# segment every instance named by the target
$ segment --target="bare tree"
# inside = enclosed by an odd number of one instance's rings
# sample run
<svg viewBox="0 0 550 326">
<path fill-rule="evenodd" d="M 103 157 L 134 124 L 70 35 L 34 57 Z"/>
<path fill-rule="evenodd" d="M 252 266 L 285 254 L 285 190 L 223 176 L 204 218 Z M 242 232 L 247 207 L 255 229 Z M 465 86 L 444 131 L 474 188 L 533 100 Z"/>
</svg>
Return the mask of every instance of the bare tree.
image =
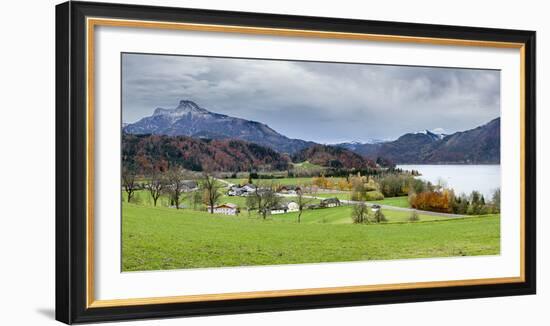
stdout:
<svg viewBox="0 0 550 326">
<path fill-rule="evenodd" d="M 256 209 L 261 216 L 265 220 L 268 214 L 270 214 L 272 208 L 273 208 L 281 204 L 282 198 L 278 196 L 274 189 L 274 185 L 272 184 L 268 186 L 258 183 L 256 186 L 255 191 L 247 197 L 247 206 L 251 209 Z"/>
<path fill-rule="evenodd" d="M 368 208 L 364 201 L 361 201 L 353 206 L 352 215 L 353 222 L 358 224 L 363 223 L 367 223 L 368 221 Z"/>
<path fill-rule="evenodd" d="M 176 209 L 180 209 L 181 196 L 187 188 L 184 182 L 188 174 L 186 170 L 180 167 L 173 167 L 168 170 L 166 174 L 166 180 L 165 191 L 169 194 L 172 204 L 175 205 Z"/>
<path fill-rule="evenodd" d="M 210 212 L 212 215 L 214 211 L 214 207 L 218 201 L 222 194 L 219 190 L 223 187 L 221 183 L 217 181 L 214 177 L 205 172 L 201 181 L 200 186 L 200 190 L 202 190 L 206 201 L 209 206 Z"/>
<path fill-rule="evenodd" d="M 298 211 L 299 211 L 297 219 L 298 223 L 302 222 L 301 221 L 301 216 L 306 206 L 315 200 L 314 195 L 313 187 L 309 187 L 306 189 L 301 189 L 301 188 L 296 191 L 296 202 L 298 206 Z M 306 197 L 303 193 L 307 193 Z M 306 191 L 303 190 L 308 190 Z"/>
<path fill-rule="evenodd" d="M 381 209 L 378 209 L 374 214 L 374 218 L 373 218 L 376 223 L 387 222 L 387 220 Z"/>
<path fill-rule="evenodd" d="M 157 206 L 157 202 L 159 198 L 164 191 L 166 184 L 166 180 L 165 182 L 164 178 L 161 173 L 155 170 L 154 170 L 150 173 L 149 177 L 149 181 L 145 184 L 146 190 L 147 188 L 153 200 L 155 208 Z"/>
<path fill-rule="evenodd" d="M 409 217 L 409 221 L 412 222 L 416 222 L 420 220 L 419 216 L 416 210 L 413 210 L 410 215 Z"/>
<path fill-rule="evenodd" d="M 188 193 L 188 201 L 193 205 L 193 209 L 196 210 L 198 205 L 200 205 L 203 201 L 203 192 L 199 190 L 195 190 Z"/>
<path fill-rule="evenodd" d="M 136 174 L 131 169 L 127 168 L 123 168 L 122 173 L 122 181 L 125 192 L 126 190 L 127 196 L 127 201 L 130 202 L 133 197 L 134 193 L 137 189 L 138 185 L 136 181 Z"/>
<path fill-rule="evenodd" d="M 259 205 L 259 201 L 261 201 L 261 197 L 259 197 L 256 195 L 257 189 L 251 194 L 248 194 L 247 198 L 246 196 L 246 202 L 247 210 L 250 217 L 250 212 L 254 210 L 258 210 Z"/>
</svg>

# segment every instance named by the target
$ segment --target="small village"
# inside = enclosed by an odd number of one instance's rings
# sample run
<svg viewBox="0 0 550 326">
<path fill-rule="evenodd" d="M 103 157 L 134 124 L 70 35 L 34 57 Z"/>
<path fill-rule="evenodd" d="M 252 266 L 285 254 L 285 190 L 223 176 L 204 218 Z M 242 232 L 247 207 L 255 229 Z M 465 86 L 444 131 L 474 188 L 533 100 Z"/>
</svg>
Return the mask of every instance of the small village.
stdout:
<svg viewBox="0 0 550 326">
<path fill-rule="evenodd" d="M 267 190 L 252 184 L 246 184 L 242 186 L 231 184 L 228 188 L 227 195 L 233 197 L 233 196 L 246 197 L 254 195 L 257 192 L 261 192 Z M 268 208 L 269 210 L 268 215 L 284 214 L 299 211 L 300 205 L 294 201 L 290 201 L 286 202 L 283 202 Z M 214 214 L 235 215 L 239 214 L 241 210 L 238 205 L 229 202 L 214 206 L 212 210 Z M 335 198 L 329 198 L 321 199 L 319 204 L 308 204 L 303 208 L 310 209 L 316 209 L 336 207 L 340 206 L 342 203 L 338 198 L 334 197 Z M 302 191 L 301 186 L 291 185 L 282 185 L 277 188 L 276 195 L 284 197 L 288 196 L 289 197 L 295 196 Z M 208 210 L 212 209 L 209 206 Z"/>
<path fill-rule="evenodd" d="M 302 209 L 322 209 L 338 207 L 345 203 L 336 197 L 331 197 L 327 198 L 317 197 L 312 193 L 310 188 L 303 190 L 301 186 L 295 185 L 279 185 L 274 189 L 269 186 L 258 186 L 251 183 L 247 183 L 243 185 L 237 185 L 228 183 L 226 189 L 221 191 L 228 200 L 212 206 L 204 204 L 203 209 L 214 214 L 230 215 L 237 216 L 243 211 L 249 211 L 250 209 L 231 202 L 230 198 L 245 198 L 267 192 L 271 192 L 276 196 L 281 198 L 275 204 L 265 207 L 267 215 L 275 215 L 296 212 L 300 211 L 300 205 L 293 200 L 299 194 L 308 199 L 306 203 L 303 204 Z M 192 194 L 200 191 L 198 182 L 195 180 L 183 180 L 177 184 L 166 184 L 163 186 L 166 190 L 174 188 L 177 186 L 182 194 Z M 137 183 L 134 189 L 146 191 L 150 187 L 146 184 Z M 188 208 L 185 204 L 179 203 L 176 207 L 175 203 L 171 203 L 168 207 L 181 209 Z M 318 203 L 313 203 L 313 199 L 317 199 Z"/>
</svg>

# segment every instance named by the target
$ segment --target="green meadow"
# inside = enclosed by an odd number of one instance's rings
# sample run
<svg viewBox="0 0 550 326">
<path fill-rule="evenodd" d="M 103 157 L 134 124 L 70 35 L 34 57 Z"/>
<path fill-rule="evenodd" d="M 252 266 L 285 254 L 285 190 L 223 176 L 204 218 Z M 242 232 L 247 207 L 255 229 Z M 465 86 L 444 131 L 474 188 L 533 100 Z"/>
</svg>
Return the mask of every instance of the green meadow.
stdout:
<svg viewBox="0 0 550 326">
<path fill-rule="evenodd" d="M 398 197 L 383 198 L 383 200 L 371 201 L 367 201 L 370 203 L 397 207 L 408 208 L 410 207 L 408 199 L 408 196 L 402 196 Z M 313 196 L 321 198 L 337 198 L 341 200 L 351 200 L 351 192 L 340 191 L 340 192 L 321 193 L 317 193 Z"/>
<path fill-rule="evenodd" d="M 273 215 L 264 220 L 253 213 L 241 212 L 240 216 L 226 216 L 188 209 L 176 209 L 164 207 L 167 203 L 162 202 L 158 207 L 152 207 L 146 192 L 140 191 L 136 203 L 123 203 L 122 230 L 122 263 L 124 271 L 134 271 L 237 266 L 291 264 L 438 257 L 482 255 L 494 255 L 500 253 L 500 218 L 499 214 L 462 218 L 449 218 L 420 214 L 419 222 L 408 222 L 409 212 L 383 209 L 388 222 L 379 224 L 352 224 L 350 206 L 303 211 L 301 223 L 297 223 L 297 213 Z M 240 197 L 224 197 L 230 202 L 245 199 Z"/>
<path fill-rule="evenodd" d="M 382 200 L 374 201 L 370 201 L 370 203 L 384 205 L 397 207 L 408 208 L 410 207 L 408 199 L 408 196 L 401 196 L 399 197 L 393 197 L 385 198 Z"/>
</svg>

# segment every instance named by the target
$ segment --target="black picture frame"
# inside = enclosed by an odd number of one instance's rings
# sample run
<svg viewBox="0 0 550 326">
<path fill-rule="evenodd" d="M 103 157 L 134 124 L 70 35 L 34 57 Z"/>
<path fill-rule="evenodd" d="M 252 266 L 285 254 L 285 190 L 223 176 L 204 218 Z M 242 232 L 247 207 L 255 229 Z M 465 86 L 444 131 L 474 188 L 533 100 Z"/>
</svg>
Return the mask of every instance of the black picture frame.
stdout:
<svg viewBox="0 0 550 326">
<path fill-rule="evenodd" d="M 535 84 L 535 31 L 530 31 L 359 20 L 190 9 L 71 1 L 56 5 L 56 319 L 67 324 L 78 323 L 151 318 L 259 312 L 424 301 L 535 294 L 536 290 L 536 130 L 535 105 L 536 101 Z M 524 43 L 525 100 L 524 121 L 525 139 L 525 202 L 524 281 L 504 284 L 491 284 L 328 294 L 304 295 L 264 298 L 138 305 L 91 308 L 87 306 L 86 215 L 87 204 L 86 189 L 87 176 L 86 165 L 87 156 L 86 147 L 86 17 L 106 17 L 124 19 L 227 25 L 369 34 L 484 41 Z"/>
</svg>

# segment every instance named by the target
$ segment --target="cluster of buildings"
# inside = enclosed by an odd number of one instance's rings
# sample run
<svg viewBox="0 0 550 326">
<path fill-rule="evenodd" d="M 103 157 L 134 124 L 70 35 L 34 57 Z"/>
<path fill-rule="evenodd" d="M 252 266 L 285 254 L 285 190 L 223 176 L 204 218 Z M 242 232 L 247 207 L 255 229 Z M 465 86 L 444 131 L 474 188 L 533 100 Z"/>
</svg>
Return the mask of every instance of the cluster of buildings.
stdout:
<svg viewBox="0 0 550 326">
<path fill-rule="evenodd" d="M 198 190 L 198 185 L 197 181 L 193 180 L 185 180 L 180 182 L 179 186 L 182 190 L 184 192 L 189 192 Z M 142 182 L 143 183 L 137 183 L 135 187 L 137 191 L 138 190 L 142 190 L 147 189 L 147 184 Z M 166 189 L 167 188 L 172 188 L 176 187 L 176 184 L 170 183 L 165 184 Z"/>
<path fill-rule="evenodd" d="M 330 198 L 322 199 L 319 204 L 310 204 L 305 207 L 308 209 L 312 209 L 329 208 L 341 206 L 341 202 L 338 198 L 334 197 L 335 198 Z"/>
<path fill-rule="evenodd" d="M 252 184 L 246 184 L 242 186 L 234 185 L 230 185 L 228 192 L 228 196 L 248 196 L 255 192 L 256 190 L 256 186 Z"/>
<path fill-rule="evenodd" d="M 239 206 L 231 203 L 225 203 L 213 207 L 213 213 L 217 214 L 230 215 L 238 215 L 240 212 Z M 283 214 L 293 212 L 297 212 L 299 209 L 299 205 L 295 202 L 290 202 L 283 204 L 279 205 L 270 209 L 270 214 L 274 215 L 279 214 Z M 210 210 L 210 206 L 208 209 Z"/>
<path fill-rule="evenodd" d="M 243 185 L 230 185 L 227 192 L 227 196 L 242 196 L 244 197 L 252 195 L 257 191 L 257 186 L 253 184 L 247 184 Z M 280 214 L 284 214 L 292 212 L 296 212 L 300 209 L 299 204 L 291 200 L 290 202 L 284 203 L 271 208 L 269 213 L 273 215 Z M 238 205 L 230 203 L 224 203 L 213 207 L 213 213 L 227 215 L 237 215 L 240 213 L 240 209 Z M 328 208 L 340 206 L 341 204 L 340 199 L 336 198 L 330 198 L 322 199 L 319 204 L 315 204 L 307 205 L 306 208 L 311 209 Z M 294 195 L 301 190 L 300 186 L 290 185 L 282 185 L 277 189 L 277 193 L 287 195 Z M 209 212 L 212 207 L 208 207 Z"/>
<path fill-rule="evenodd" d="M 228 196 L 248 196 L 256 191 L 256 186 L 253 184 L 246 184 L 242 186 L 236 185 L 231 185 L 229 188 L 228 193 L 227 191 Z M 277 192 L 283 194 L 293 195 L 297 194 L 297 192 L 301 191 L 301 187 L 294 185 L 282 185 L 277 188 Z"/>
</svg>

